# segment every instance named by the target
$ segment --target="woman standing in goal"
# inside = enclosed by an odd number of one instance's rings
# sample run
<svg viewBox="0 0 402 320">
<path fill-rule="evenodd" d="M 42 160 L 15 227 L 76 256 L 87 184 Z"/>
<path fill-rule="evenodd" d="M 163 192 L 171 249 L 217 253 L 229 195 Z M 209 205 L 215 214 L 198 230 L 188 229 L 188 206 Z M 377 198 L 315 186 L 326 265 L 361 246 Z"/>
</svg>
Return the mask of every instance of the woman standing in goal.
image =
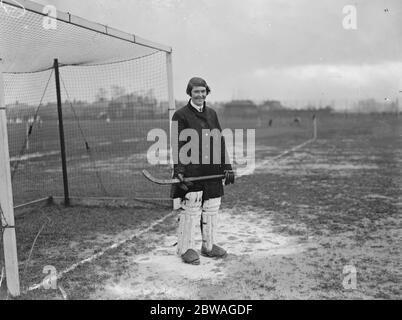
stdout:
<svg viewBox="0 0 402 320">
<path fill-rule="evenodd" d="M 177 122 L 178 130 L 177 141 L 173 142 L 178 146 L 178 155 L 183 146 L 190 142 L 190 137 L 185 141 L 179 141 L 180 134 L 183 130 L 190 129 L 198 135 L 198 154 L 197 161 L 191 160 L 189 164 L 178 156 L 174 166 L 174 177 L 179 179 L 183 183 L 172 186 L 171 195 L 173 199 L 180 198 L 181 204 L 179 211 L 178 247 L 177 252 L 185 263 L 199 265 L 200 261 L 199 255 L 195 247 L 195 236 L 198 229 L 198 223 L 200 223 L 202 238 L 201 255 L 214 258 L 222 258 L 226 256 L 226 251 L 215 243 L 216 239 L 217 217 L 221 202 L 221 198 L 224 193 L 221 179 L 203 181 L 195 183 L 184 182 L 184 177 L 195 177 L 221 174 L 225 174 L 225 185 L 234 183 L 234 173 L 228 159 L 224 139 L 221 135 L 222 130 L 216 113 L 213 109 L 207 106 L 205 101 L 210 89 L 205 80 L 201 78 L 195 77 L 189 81 L 186 92 L 190 97 L 188 104 L 175 112 L 172 118 L 173 122 Z M 211 140 L 211 131 L 219 133 L 218 148 Z"/>
</svg>

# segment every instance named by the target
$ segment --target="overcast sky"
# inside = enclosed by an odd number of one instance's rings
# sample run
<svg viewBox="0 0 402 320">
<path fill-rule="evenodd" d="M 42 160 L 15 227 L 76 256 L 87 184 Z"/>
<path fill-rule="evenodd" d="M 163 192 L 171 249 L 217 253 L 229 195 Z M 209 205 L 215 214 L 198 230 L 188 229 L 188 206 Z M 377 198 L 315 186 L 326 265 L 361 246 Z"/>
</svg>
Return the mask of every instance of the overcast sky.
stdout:
<svg viewBox="0 0 402 320">
<path fill-rule="evenodd" d="M 176 99 L 186 99 L 185 90 L 188 79 L 195 75 L 204 77 L 212 88 L 211 100 L 228 100 L 233 98 L 270 99 L 309 99 L 313 100 L 366 98 L 373 97 L 379 99 L 401 97 L 402 85 L 402 0 L 396 0 L 239 0 L 74 0 L 36 0 L 43 4 L 52 4 L 61 10 L 147 38 L 173 47 L 174 57 L 174 78 Z M 342 12 L 345 5 L 355 5 L 357 12 L 357 30 L 345 30 L 342 21 L 346 15 Z"/>
</svg>

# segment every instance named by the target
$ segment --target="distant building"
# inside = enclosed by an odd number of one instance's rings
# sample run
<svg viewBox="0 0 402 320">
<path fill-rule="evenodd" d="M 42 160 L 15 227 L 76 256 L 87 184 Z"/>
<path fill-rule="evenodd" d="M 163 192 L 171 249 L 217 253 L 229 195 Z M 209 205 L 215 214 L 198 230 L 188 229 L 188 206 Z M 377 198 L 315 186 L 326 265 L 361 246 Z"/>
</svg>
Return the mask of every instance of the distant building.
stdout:
<svg viewBox="0 0 402 320">
<path fill-rule="evenodd" d="M 223 105 L 223 116 L 226 117 L 257 117 L 258 115 L 258 110 L 257 105 L 250 100 L 234 100 Z"/>
<path fill-rule="evenodd" d="M 134 94 L 127 94 L 111 100 L 108 105 L 108 113 L 110 117 L 115 119 L 118 118 L 131 119 L 139 117 L 151 117 L 159 111 L 159 105 L 157 99 L 151 96 L 142 96 Z"/>
<path fill-rule="evenodd" d="M 389 113 L 393 113 L 398 111 L 398 100 L 393 101 L 388 98 L 386 98 L 382 101 L 378 101 L 374 99 L 371 99 L 359 100 L 356 107 L 355 106 L 354 111 L 356 111 L 360 113 L 374 113 L 378 112 Z"/>
<path fill-rule="evenodd" d="M 280 101 L 274 100 L 266 100 L 260 105 L 259 106 L 260 111 L 263 112 L 270 112 L 274 111 L 283 110 L 284 108 L 284 107 Z"/>
</svg>

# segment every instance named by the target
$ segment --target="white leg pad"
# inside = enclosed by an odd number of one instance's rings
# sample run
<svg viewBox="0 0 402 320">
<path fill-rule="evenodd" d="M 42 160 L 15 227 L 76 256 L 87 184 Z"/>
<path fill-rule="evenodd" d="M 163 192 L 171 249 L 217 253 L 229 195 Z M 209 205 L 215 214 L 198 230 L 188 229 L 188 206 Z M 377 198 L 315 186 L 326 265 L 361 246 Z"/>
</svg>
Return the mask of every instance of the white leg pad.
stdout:
<svg viewBox="0 0 402 320">
<path fill-rule="evenodd" d="M 218 215 L 219 210 L 221 202 L 221 198 L 215 198 L 204 201 L 202 209 L 202 217 L 201 221 L 202 225 L 202 237 L 203 245 L 208 251 L 212 250 L 213 245 L 216 243 L 216 234 Z"/>
<path fill-rule="evenodd" d="M 178 237 L 177 254 L 180 255 L 184 254 L 188 249 L 195 249 L 195 236 L 199 226 L 200 217 L 202 210 L 201 208 L 202 204 L 202 191 L 198 192 L 190 192 L 185 195 L 185 199 L 181 202 L 181 207 L 179 210 L 179 220 Z"/>
</svg>

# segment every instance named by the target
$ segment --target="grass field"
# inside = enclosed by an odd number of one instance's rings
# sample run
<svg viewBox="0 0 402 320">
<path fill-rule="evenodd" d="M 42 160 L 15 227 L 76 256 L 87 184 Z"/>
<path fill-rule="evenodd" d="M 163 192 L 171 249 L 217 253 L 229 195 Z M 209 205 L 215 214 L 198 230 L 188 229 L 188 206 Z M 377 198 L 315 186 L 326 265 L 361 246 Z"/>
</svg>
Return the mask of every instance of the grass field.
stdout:
<svg viewBox="0 0 402 320">
<path fill-rule="evenodd" d="M 200 266 L 184 265 L 175 254 L 177 215 L 168 208 L 154 205 L 135 205 L 127 206 L 111 203 L 106 206 L 36 206 L 16 220 L 16 228 L 22 290 L 44 279 L 43 266 L 52 265 L 59 272 L 121 240 L 131 239 L 118 247 L 107 251 L 104 255 L 67 273 L 60 279 L 56 290 L 39 289 L 24 293 L 21 299 L 309 299 L 400 299 L 402 295 L 401 267 L 402 219 L 402 138 L 401 121 L 390 116 L 334 115 L 319 120 L 317 140 L 276 161 L 266 161 L 311 138 L 311 123 L 302 119 L 301 127 L 290 126 L 292 119 L 282 119 L 270 127 L 264 125 L 256 131 L 256 158 L 257 168 L 254 174 L 239 178 L 235 185 L 226 188 L 220 215 L 219 244 L 226 248 L 229 254 L 225 260 L 210 260 L 202 257 Z M 354 266 L 357 272 L 356 289 L 345 289 L 342 284 L 345 276 L 342 271 L 346 265 Z M 112 157 L 108 170 L 118 175 L 121 169 Z M 118 155 L 125 164 L 130 156 L 129 147 L 126 154 Z M 235 127 L 239 124 L 225 122 L 224 126 Z M 33 248 L 32 244 L 43 226 Z M 153 227 L 153 222 L 164 219 Z M 83 190 L 90 192 L 87 184 Z"/>
</svg>

